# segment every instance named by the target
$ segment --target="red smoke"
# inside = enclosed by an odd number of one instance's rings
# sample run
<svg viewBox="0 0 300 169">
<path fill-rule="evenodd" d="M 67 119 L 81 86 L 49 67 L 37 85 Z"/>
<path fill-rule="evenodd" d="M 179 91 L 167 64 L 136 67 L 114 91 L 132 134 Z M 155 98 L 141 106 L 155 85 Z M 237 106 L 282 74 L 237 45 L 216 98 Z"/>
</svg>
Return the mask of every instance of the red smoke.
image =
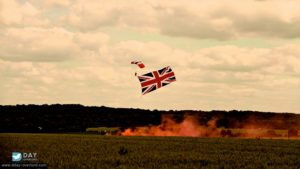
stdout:
<svg viewBox="0 0 300 169">
<path fill-rule="evenodd" d="M 207 125 L 203 126 L 202 126 L 190 116 L 187 116 L 182 122 L 178 123 L 177 124 L 174 120 L 167 116 L 162 116 L 162 122 L 160 125 L 156 126 L 149 127 L 148 129 L 126 129 L 123 133 L 122 131 L 121 135 L 132 136 L 132 135 L 151 136 L 179 136 L 200 137 L 216 137 L 220 136 L 218 130 L 217 132 L 216 123 L 216 119 L 213 119 L 207 122 Z"/>
<path fill-rule="evenodd" d="M 201 126 L 194 116 L 186 116 L 183 121 L 178 123 L 169 116 L 163 114 L 161 124 L 157 126 L 145 127 L 138 127 L 134 129 L 129 128 L 119 134 L 126 136 L 171 136 L 194 137 L 243 137 L 250 138 L 273 137 L 286 137 L 288 136 L 287 132 L 279 134 L 275 133 L 275 129 L 270 125 L 266 126 L 260 124 L 256 124 L 254 119 L 249 119 L 249 121 L 243 124 L 238 124 L 239 129 L 231 129 L 217 128 L 216 123 L 218 119 L 217 118 L 213 118 L 206 123 Z"/>
</svg>

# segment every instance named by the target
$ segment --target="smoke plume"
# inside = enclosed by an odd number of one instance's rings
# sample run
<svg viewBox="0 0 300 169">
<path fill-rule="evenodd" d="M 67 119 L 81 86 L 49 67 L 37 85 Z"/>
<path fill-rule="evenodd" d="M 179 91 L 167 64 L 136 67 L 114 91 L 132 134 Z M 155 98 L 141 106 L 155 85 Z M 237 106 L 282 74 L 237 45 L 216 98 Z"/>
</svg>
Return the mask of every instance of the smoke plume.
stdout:
<svg viewBox="0 0 300 169">
<path fill-rule="evenodd" d="M 197 117 L 189 115 L 185 115 L 184 119 L 180 122 L 176 122 L 170 115 L 162 115 L 161 121 L 160 125 L 154 126 L 148 126 L 132 128 L 125 129 L 125 131 L 120 133 L 121 135 L 128 136 L 170 136 L 193 137 L 239 137 L 252 138 L 275 137 L 288 137 L 292 138 L 298 136 L 298 130 L 292 130 L 295 132 L 290 134 L 290 130 L 277 130 L 269 124 L 262 124 L 256 123 L 255 119 L 248 119 L 245 123 L 231 124 L 231 126 L 239 126 L 239 128 L 231 128 L 217 127 L 218 118 L 212 118 L 205 123 L 200 124 Z"/>
</svg>

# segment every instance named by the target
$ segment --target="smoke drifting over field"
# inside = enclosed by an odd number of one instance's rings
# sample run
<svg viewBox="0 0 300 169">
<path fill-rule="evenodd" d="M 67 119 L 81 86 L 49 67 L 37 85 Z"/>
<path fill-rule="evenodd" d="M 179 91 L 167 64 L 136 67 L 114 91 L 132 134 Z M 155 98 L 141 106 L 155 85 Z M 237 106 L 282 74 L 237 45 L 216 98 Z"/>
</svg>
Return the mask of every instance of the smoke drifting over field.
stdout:
<svg viewBox="0 0 300 169">
<path fill-rule="evenodd" d="M 294 128 L 287 130 L 278 130 L 275 126 L 279 123 L 283 123 L 283 121 L 277 121 L 276 125 L 272 126 L 272 124 L 261 124 L 257 122 L 252 118 L 243 123 L 237 122 L 233 122 L 237 124 L 231 124 L 231 126 L 238 126 L 233 129 L 228 129 L 221 127 L 218 128 L 217 122 L 221 119 L 214 118 L 210 119 L 204 124 L 200 124 L 195 116 L 186 115 L 181 122 L 177 122 L 170 116 L 166 115 L 162 115 L 161 125 L 155 126 L 141 127 L 133 128 L 129 128 L 122 132 L 121 135 L 128 136 L 134 136 L 138 135 L 143 136 L 171 136 L 194 137 L 243 137 L 247 138 L 270 137 L 298 137 L 298 132 L 299 126 L 295 126 Z"/>
<path fill-rule="evenodd" d="M 175 120 L 171 119 L 171 117 L 163 115 L 162 118 L 162 122 L 160 125 L 156 126 L 149 127 L 148 129 L 127 129 L 121 134 L 124 135 L 133 135 L 154 136 L 185 136 L 198 137 L 203 136 L 201 137 L 208 136 L 215 137 L 219 136 L 219 134 L 216 127 L 216 119 L 213 119 L 207 122 L 208 123 L 204 126 L 199 125 L 197 121 L 191 116 L 187 116 L 182 122 L 178 123 L 175 122 Z"/>
</svg>

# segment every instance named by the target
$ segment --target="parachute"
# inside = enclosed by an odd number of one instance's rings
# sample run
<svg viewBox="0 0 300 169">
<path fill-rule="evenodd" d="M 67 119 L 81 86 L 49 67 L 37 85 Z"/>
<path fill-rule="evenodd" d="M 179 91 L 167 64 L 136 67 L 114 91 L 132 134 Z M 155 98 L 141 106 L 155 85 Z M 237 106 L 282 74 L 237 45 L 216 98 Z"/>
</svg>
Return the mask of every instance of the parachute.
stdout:
<svg viewBox="0 0 300 169">
<path fill-rule="evenodd" d="M 131 64 L 135 64 L 139 66 L 140 68 L 144 68 L 146 66 L 140 61 L 132 61 Z"/>
</svg>

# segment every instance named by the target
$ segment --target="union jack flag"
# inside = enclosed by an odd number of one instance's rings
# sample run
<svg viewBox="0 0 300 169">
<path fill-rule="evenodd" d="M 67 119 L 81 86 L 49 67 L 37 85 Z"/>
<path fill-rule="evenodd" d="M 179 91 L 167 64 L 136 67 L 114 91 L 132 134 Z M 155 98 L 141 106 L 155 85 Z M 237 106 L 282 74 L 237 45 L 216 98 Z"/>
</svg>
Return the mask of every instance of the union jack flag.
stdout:
<svg viewBox="0 0 300 169">
<path fill-rule="evenodd" d="M 145 95 L 145 94 L 150 92 L 167 85 L 171 83 L 172 82 L 176 81 L 175 75 L 170 66 L 169 66 L 162 69 L 155 71 L 139 76 L 138 77 L 139 80 L 141 84 L 142 90 L 142 94 Z"/>
</svg>

